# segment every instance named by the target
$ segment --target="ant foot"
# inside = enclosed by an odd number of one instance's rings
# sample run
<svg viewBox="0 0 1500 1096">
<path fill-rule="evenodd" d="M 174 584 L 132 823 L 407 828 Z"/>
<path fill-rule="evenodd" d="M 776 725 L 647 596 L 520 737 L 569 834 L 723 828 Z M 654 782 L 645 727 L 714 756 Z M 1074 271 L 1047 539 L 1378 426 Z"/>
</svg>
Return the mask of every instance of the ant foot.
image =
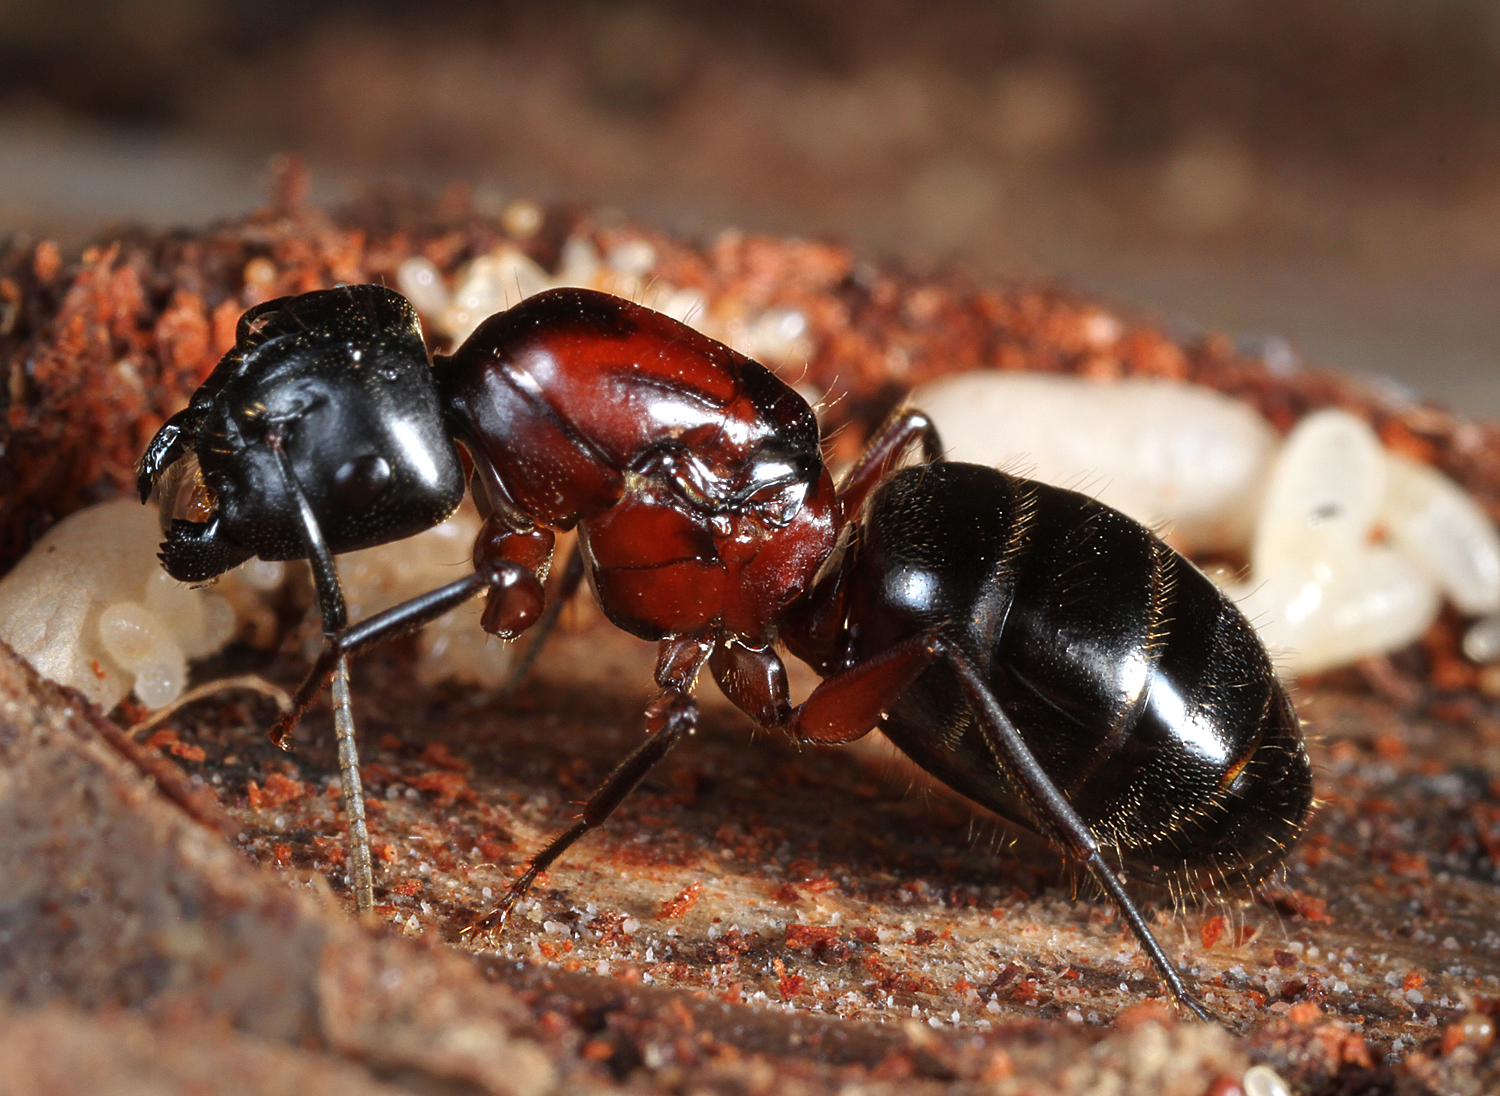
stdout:
<svg viewBox="0 0 1500 1096">
<path fill-rule="evenodd" d="M 517 880 L 494 908 L 461 931 L 460 936 L 467 936 L 473 933 L 488 935 L 495 933 L 503 928 L 517 902 L 524 896 L 535 876 L 535 871 L 529 873 Z"/>
<path fill-rule="evenodd" d="M 289 752 L 292 748 L 290 737 L 296 726 L 296 719 L 289 715 L 281 719 L 267 731 L 267 736 L 274 745 L 285 751 Z"/>
</svg>

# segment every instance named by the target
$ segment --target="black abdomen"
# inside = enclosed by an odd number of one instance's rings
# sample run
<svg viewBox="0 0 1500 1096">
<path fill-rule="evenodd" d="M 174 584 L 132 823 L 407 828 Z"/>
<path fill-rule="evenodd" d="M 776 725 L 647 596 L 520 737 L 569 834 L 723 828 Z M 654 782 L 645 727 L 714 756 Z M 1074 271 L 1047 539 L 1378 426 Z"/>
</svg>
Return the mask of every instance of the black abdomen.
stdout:
<svg viewBox="0 0 1500 1096">
<path fill-rule="evenodd" d="M 1085 496 L 973 465 L 942 463 L 904 470 L 880 486 L 862 522 L 851 592 L 856 657 L 880 651 L 903 637 L 936 625 L 972 659 L 1046 771 L 1098 837 L 1134 873 L 1166 882 L 1236 883 L 1258 879 L 1278 863 L 1301 826 L 1311 801 L 1311 778 L 1296 716 L 1262 646 L 1245 619 L 1205 576 L 1137 522 Z M 939 664 L 926 671 L 891 712 L 882 729 L 914 761 L 969 798 L 1032 829 L 1038 829 L 979 726 L 950 669 Z"/>
</svg>

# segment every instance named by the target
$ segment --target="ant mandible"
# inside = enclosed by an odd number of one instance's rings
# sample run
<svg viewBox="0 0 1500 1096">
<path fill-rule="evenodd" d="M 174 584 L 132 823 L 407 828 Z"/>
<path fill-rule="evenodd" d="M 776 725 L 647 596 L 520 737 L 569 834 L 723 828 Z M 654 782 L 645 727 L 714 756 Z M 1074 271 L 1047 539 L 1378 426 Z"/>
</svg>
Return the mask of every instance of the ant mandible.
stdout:
<svg viewBox="0 0 1500 1096">
<path fill-rule="evenodd" d="M 348 695 L 347 658 L 485 593 L 484 629 L 508 639 L 552 615 L 586 577 L 612 623 L 658 645 L 656 698 L 646 710 L 647 736 L 590 798 L 577 822 L 538 854 L 479 929 L 497 928 L 539 873 L 608 815 L 699 719 L 691 690 L 706 667 L 730 700 L 757 723 L 804 743 L 847 744 L 877 727 L 923 769 L 969 799 L 1047 838 L 1103 885 L 1178 1001 L 1207 1020 L 1124 888 L 1120 871 L 1177 889 L 1253 883 L 1281 863 L 1311 804 L 1310 768 L 1294 709 L 1245 618 L 1199 571 L 1134 520 L 1083 495 L 976 466 L 942 462 L 936 430 L 919 410 L 898 411 L 836 488 L 821 455 L 818 425 L 806 402 L 762 365 L 662 314 L 596 291 L 558 288 L 487 319 L 452 355 L 428 360 L 414 308 L 383 286 L 356 285 L 265 302 L 241 317 L 236 346 L 147 447 L 138 472 L 143 502 L 155 490 L 164 522 L 163 566 L 178 580 L 204 582 L 249 558 L 310 560 L 328 642 L 272 736 L 280 744 L 332 678 L 357 907 L 370 908 L 373 890 Z M 349 627 L 332 555 L 413 535 L 448 516 L 464 495 L 458 443 L 473 461 L 472 494 L 484 518 L 471 575 Z M 824 677 L 804 703 L 792 707 L 777 641 Z M 557 532 L 577 527 L 577 545 L 550 606 L 543 594 Z M 923 464 L 900 466 L 919 447 Z"/>
</svg>

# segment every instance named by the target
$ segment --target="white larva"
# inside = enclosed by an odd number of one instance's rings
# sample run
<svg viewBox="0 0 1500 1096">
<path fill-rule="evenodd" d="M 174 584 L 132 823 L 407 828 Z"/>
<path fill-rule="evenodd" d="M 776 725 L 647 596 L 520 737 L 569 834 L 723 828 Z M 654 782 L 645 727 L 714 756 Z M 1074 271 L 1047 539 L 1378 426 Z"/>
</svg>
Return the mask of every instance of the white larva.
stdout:
<svg viewBox="0 0 1500 1096">
<path fill-rule="evenodd" d="M 1365 422 L 1341 410 L 1323 410 L 1307 417 L 1292 431 L 1273 465 L 1250 549 L 1250 573 L 1246 581 L 1225 586 L 1255 625 L 1278 663 L 1294 673 L 1315 672 L 1408 644 L 1423 633 L 1439 610 L 1438 588 L 1421 565 L 1396 545 L 1372 541 L 1383 517 L 1389 461 L 1375 434 Z"/>
<path fill-rule="evenodd" d="M 1455 483 L 1427 465 L 1396 453 L 1387 453 L 1386 488 L 1380 515 L 1390 541 L 1417 563 L 1461 613 L 1474 617 L 1500 612 L 1500 534 L 1483 510 Z"/>
<path fill-rule="evenodd" d="M 156 513 L 132 500 L 116 500 L 75 513 L 50 530 L 0 582 L 0 637 L 45 676 L 76 688 L 108 710 L 134 689 L 142 702 L 154 708 L 175 699 L 185 687 L 187 659 L 202 657 L 221 648 L 235 632 L 234 614 L 228 603 L 214 592 L 193 590 L 165 575 L 155 557 L 160 534 Z"/>
</svg>

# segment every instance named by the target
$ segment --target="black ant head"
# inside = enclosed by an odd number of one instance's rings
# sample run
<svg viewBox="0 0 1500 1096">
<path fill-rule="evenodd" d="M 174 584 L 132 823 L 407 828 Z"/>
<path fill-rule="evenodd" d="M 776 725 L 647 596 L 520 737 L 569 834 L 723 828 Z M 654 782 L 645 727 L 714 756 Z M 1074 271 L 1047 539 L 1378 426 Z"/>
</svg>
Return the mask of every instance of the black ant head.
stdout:
<svg viewBox="0 0 1500 1096">
<path fill-rule="evenodd" d="M 246 312 L 239 321 L 236 344 L 194 395 L 189 407 L 168 419 L 149 445 L 137 469 L 142 502 L 155 495 L 166 539 L 159 555 L 167 572 L 182 581 L 205 581 L 254 556 L 277 561 L 307 557 L 300 508 L 271 446 L 279 445 L 329 548 L 335 554 L 404 538 L 433 526 L 450 514 L 463 497 L 464 481 L 458 454 L 446 432 L 416 312 L 404 297 L 379 285 L 358 285 L 271 300 Z"/>
</svg>

